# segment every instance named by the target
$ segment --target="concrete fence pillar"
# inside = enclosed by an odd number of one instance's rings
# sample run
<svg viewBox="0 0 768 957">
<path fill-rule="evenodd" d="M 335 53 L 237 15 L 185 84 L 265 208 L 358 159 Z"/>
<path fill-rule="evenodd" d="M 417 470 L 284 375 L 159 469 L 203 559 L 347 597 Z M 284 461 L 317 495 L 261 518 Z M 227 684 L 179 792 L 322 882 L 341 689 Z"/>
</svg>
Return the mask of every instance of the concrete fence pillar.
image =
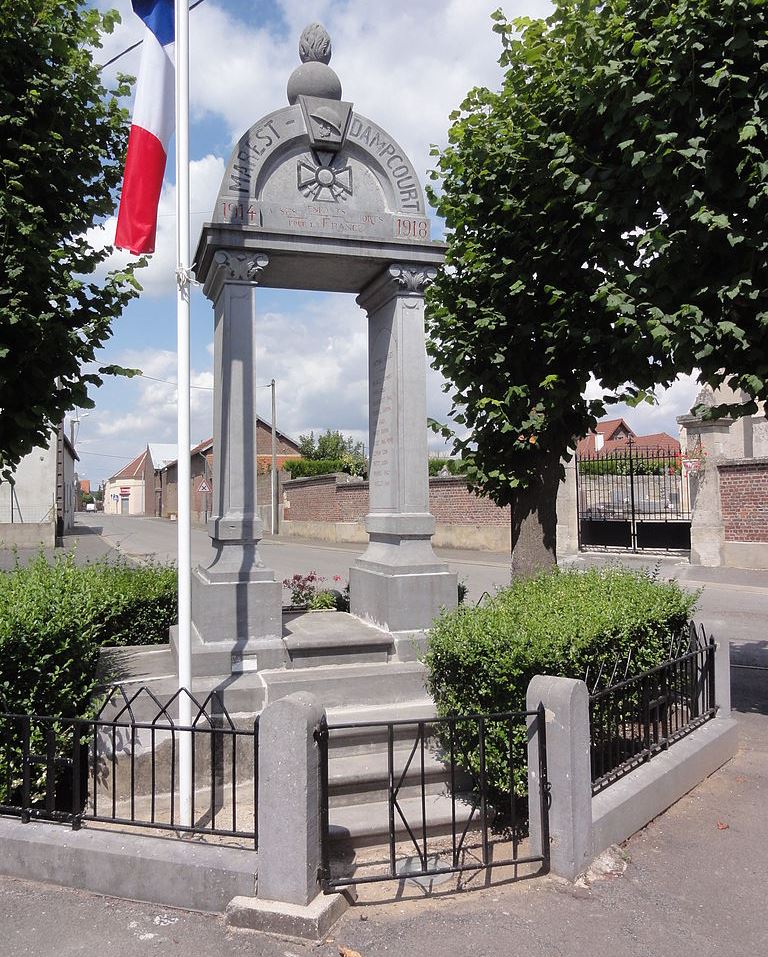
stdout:
<svg viewBox="0 0 768 957">
<path fill-rule="evenodd" d="M 320 753 L 315 734 L 324 718 L 325 710 L 311 694 L 297 692 L 268 705 L 262 713 L 259 724 L 258 767 L 258 818 L 259 828 L 257 898 L 235 898 L 228 907 L 227 916 L 230 924 L 281 934 L 316 939 L 322 937 L 347 906 L 347 900 L 340 894 L 323 894 L 318 880 L 321 857 L 321 798 Z"/>
<path fill-rule="evenodd" d="M 550 787 L 549 832 L 550 871 L 555 875 L 572 880 L 585 871 L 592 859 L 592 800 L 590 754 L 589 696 L 586 684 L 582 680 L 536 675 L 527 687 L 526 710 L 534 711 L 543 703 L 545 710 L 545 720 L 547 777 Z M 531 854 L 543 854 L 540 806 L 539 741 L 536 719 L 532 717 L 529 721 L 528 772 Z"/>
<path fill-rule="evenodd" d="M 730 641 L 721 639 L 716 641 L 715 652 L 715 703 L 718 708 L 717 717 L 727 719 L 731 717 L 731 682 Z"/>
<path fill-rule="evenodd" d="M 324 709 L 312 695 L 299 692 L 276 701 L 265 708 L 259 722 L 259 779 L 258 788 L 259 856 L 258 897 L 306 906 L 318 894 L 318 871 L 321 863 L 320 822 L 320 776 L 319 751 L 314 735 L 324 716 Z"/>
</svg>

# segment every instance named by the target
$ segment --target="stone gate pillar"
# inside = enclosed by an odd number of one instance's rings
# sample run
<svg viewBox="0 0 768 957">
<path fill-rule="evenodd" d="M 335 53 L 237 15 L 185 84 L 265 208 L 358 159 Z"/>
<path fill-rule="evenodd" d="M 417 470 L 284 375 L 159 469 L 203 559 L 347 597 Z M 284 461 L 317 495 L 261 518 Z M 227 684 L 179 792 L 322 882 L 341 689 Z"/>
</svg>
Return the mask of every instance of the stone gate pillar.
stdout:
<svg viewBox="0 0 768 957">
<path fill-rule="evenodd" d="M 262 252 L 221 249 L 215 252 L 204 280 L 204 293 L 214 304 L 214 452 L 213 513 L 207 527 L 215 553 L 210 565 L 194 569 L 192 582 L 193 666 L 194 674 L 225 674 L 277 666 L 283 664 L 281 594 L 281 584 L 275 580 L 274 572 L 265 567 L 257 548 L 264 532 L 257 508 L 257 442 L 258 420 L 255 413 L 256 295 L 259 276 L 268 264 L 270 258 Z"/>
<path fill-rule="evenodd" d="M 361 292 L 356 301 L 368 313 L 369 341 L 369 432 L 370 436 L 369 513 L 365 519 L 370 545 L 350 570 L 351 612 L 393 632 L 426 629 L 443 607 L 454 608 L 457 601 L 457 578 L 434 553 L 431 541 L 436 522 L 429 510 L 426 392 L 426 359 L 424 325 L 424 291 L 437 274 L 434 266 L 409 263 L 391 265 Z"/>
</svg>

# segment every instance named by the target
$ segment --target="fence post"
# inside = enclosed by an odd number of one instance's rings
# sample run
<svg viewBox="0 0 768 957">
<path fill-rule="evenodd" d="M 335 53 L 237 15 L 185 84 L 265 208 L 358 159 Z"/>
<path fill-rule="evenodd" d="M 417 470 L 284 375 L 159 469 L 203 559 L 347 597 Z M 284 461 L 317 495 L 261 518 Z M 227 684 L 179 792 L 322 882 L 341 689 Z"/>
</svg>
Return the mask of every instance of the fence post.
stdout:
<svg viewBox="0 0 768 957">
<path fill-rule="evenodd" d="M 534 676 L 527 689 L 527 710 L 535 711 L 542 703 L 545 709 L 546 757 L 547 773 L 550 791 L 549 826 L 550 873 L 572 880 L 584 871 L 592 861 L 592 799 L 590 753 L 589 697 L 586 685 L 580 680 L 547 676 Z M 528 765 L 530 840 L 532 854 L 542 854 L 542 823 L 540 807 L 540 790 L 537 723 L 534 717 L 529 720 Z"/>
<path fill-rule="evenodd" d="M 713 667 L 715 672 L 714 686 L 715 694 L 715 701 L 711 704 L 718 705 L 717 718 L 731 718 L 731 704 L 730 641 L 721 639 L 715 642 Z"/>
<path fill-rule="evenodd" d="M 258 751 L 258 873 L 257 898 L 235 897 L 227 908 L 228 923 L 278 934 L 316 939 L 322 937 L 347 906 L 347 900 L 340 894 L 323 895 L 319 883 L 321 864 L 321 776 L 320 751 L 315 734 L 324 722 L 325 710 L 311 694 L 298 692 L 269 704 L 260 715 Z"/>
</svg>

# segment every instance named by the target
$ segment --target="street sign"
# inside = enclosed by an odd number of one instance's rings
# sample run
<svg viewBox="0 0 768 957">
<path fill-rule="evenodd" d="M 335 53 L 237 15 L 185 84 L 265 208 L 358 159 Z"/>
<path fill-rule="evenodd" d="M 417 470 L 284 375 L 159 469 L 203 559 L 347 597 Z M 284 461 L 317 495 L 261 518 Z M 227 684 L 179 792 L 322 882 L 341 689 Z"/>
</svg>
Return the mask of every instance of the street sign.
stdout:
<svg viewBox="0 0 768 957">
<path fill-rule="evenodd" d="M 203 493 L 208 493 L 212 490 L 209 485 L 205 479 L 203 479 L 200 484 L 198 488 L 198 492 Z"/>
</svg>

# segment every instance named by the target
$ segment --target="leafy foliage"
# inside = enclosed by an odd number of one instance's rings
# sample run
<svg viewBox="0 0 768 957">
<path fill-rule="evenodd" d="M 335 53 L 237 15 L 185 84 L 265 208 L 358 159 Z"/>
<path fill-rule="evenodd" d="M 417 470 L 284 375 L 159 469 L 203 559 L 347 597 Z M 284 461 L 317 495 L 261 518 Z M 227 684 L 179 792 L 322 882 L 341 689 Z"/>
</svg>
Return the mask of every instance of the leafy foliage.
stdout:
<svg viewBox="0 0 768 957">
<path fill-rule="evenodd" d="M 468 465 L 462 459 L 446 458 L 430 458 L 428 462 L 429 476 L 437 476 L 445 469 L 452 475 L 464 475 Z"/>
<path fill-rule="evenodd" d="M 439 154 L 430 197 L 448 226 L 448 266 L 430 290 L 428 319 L 433 363 L 451 383 L 455 417 L 464 434 L 453 438 L 454 452 L 467 459 L 469 481 L 500 504 L 514 504 L 518 488 L 536 482 L 557 466 L 573 438 L 588 433 L 610 402 L 650 400 L 653 386 L 670 384 L 678 373 L 701 370 L 701 379 L 716 387 L 727 378 L 749 398 L 740 411 L 755 411 L 755 400 L 768 398 L 768 46 L 765 0 L 559 0 L 549 20 L 506 20 L 500 10 L 494 16 L 506 72 L 501 91 L 473 89 L 452 117 L 448 148 Z M 592 373 L 606 390 L 602 399 L 584 397 Z"/>
<path fill-rule="evenodd" d="M 432 626 L 427 656 L 428 686 L 441 716 L 463 716 L 525 710 L 526 689 L 533 675 L 540 674 L 582 678 L 588 670 L 595 675 L 603 663 L 609 672 L 617 659 L 625 659 L 631 650 L 629 677 L 665 661 L 672 638 L 684 629 L 698 597 L 684 592 L 676 582 L 659 583 L 651 574 L 611 567 L 580 572 L 554 572 L 515 583 L 475 609 L 464 606 L 441 616 Z M 502 792 L 508 781 L 507 727 L 502 723 L 489 722 L 486 757 L 491 783 Z M 525 733 L 515 736 L 513 762 L 521 787 L 526 773 Z M 464 741 L 462 749 L 474 771 L 478 770 L 477 739 Z"/>
<path fill-rule="evenodd" d="M 351 458 L 356 459 L 364 459 L 364 447 L 362 442 L 355 441 L 351 436 L 344 436 L 340 431 L 327 429 L 325 433 L 321 434 L 315 439 L 314 432 L 299 436 L 299 451 L 303 457 L 314 460 L 325 460 Z"/>
<path fill-rule="evenodd" d="M 0 223 L 0 469 L 7 473 L 35 446 L 44 445 L 69 408 L 94 406 L 88 388 L 100 385 L 104 375 L 132 372 L 115 366 L 95 366 L 95 351 L 110 337 L 110 324 L 139 289 L 131 267 L 98 280 L 93 276 L 112 248 L 93 249 L 86 234 L 113 211 L 127 139 L 128 116 L 117 100 L 130 90 L 123 76 L 110 94 L 103 86 L 91 52 L 100 47 L 100 34 L 111 32 L 119 17 L 113 12 L 103 14 L 80 0 L 0 0 Z"/>
<path fill-rule="evenodd" d="M 23 715 L 48 715 L 58 718 L 87 717 L 90 713 L 97 683 L 100 648 L 105 646 L 167 642 L 168 629 L 176 620 L 177 585 L 176 570 L 170 566 L 148 565 L 134 567 L 122 562 L 76 566 L 73 554 L 58 558 L 50 565 L 43 554 L 26 566 L 0 575 L 0 711 Z M 0 801 L 13 801 L 22 780 L 22 722 L 14 719 L 0 720 Z M 30 725 L 30 745 L 34 753 L 45 753 L 44 726 L 52 732 L 57 755 L 72 755 L 73 725 L 58 721 L 47 725 L 33 721 Z M 43 767 L 32 768 L 31 790 L 34 796 L 44 790 Z"/>
<path fill-rule="evenodd" d="M 289 472 L 292 478 L 296 478 L 329 474 L 340 472 L 367 477 L 367 469 L 366 464 L 363 460 L 337 459 L 303 459 L 286 459 L 282 467 Z"/>
<path fill-rule="evenodd" d="M 0 710 L 61 716 L 84 716 L 95 686 L 100 647 L 104 646 L 167 642 L 168 629 L 176 620 L 176 569 L 170 566 L 147 565 L 135 567 L 122 563 L 98 563 L 76 566 L 73 554 L 57 558 L 50 564 L 42 554 L 27 565 L 0 575 Z"/>
</svg>

